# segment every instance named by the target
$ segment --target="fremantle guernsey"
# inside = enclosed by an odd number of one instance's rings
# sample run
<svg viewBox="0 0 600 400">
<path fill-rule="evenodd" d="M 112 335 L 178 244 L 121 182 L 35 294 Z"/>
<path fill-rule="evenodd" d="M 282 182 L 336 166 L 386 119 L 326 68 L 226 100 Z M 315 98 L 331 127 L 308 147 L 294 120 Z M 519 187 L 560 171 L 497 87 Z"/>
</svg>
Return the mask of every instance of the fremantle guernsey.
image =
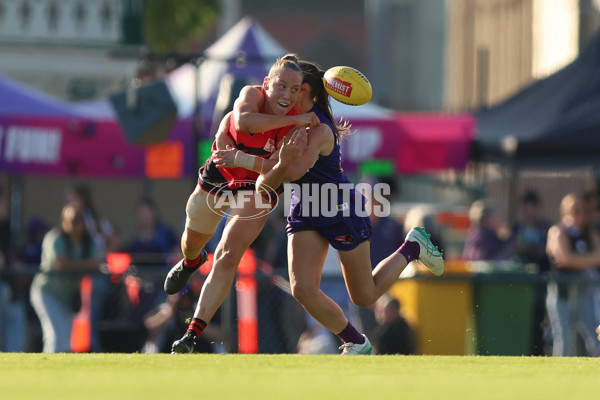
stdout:
<svg viewBox="0 0 600 400">
<path fill-rule="evenodd" d="M 371 230 L 370 219 L 366 217 L 357 216 L 355 204 L 364 211 L 366 200 L 363 195 L 355 191 L 350 181 L 343 172 L 341 166 L 341 152 L 340 145 L 336 136 L 334 148 L 331 153 L 325 156 L 319 155 L 316 162 L 303 177 L 293 183 L 297 185 L 293 187 L 287 230 L 288 234 L 304 230 L 316 230 L 328 239 L 334 248 L 345 250 L 352 249 L 361 242 L 370 238 Z M 332 183 L 338 187 L 337 204 L 332 205 L 338 210 L 335 216 L 324 216 L 319 213 L 308 212 L 302 207 L 311 207 L 302 201 L 303 196 L 302 192 L 308 190 L 312 192 L 320 189 L 321 185 Z M 336 128 L 316 104 L 311 111 L 316 113 L 322 123 L 327 124 L 334 133 Z M 332 198 L 322 199 L 315 192 L 315 196 L 306 196 L 310 198 L 318 197 L 320 201 L 334 202 Z M 339 188 L 343 183 L 346 188 Z M 346 190 L 346 196 L 341 192 Z M 315 208 L 320 210 L 320 206 Z"/>
</svg>

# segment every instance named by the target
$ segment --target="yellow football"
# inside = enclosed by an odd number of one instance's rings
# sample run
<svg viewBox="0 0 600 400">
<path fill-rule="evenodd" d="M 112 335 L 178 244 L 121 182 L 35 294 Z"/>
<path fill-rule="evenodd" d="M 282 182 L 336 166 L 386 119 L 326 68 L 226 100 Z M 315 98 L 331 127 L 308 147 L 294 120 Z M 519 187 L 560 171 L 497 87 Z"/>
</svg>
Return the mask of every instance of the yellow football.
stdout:
<svg viewBox="0 0 600 400">
<path fill-rule="evenodd" d="M 323 81 L 325 88 L 331 97 L 342 103 L 350 105 L 363 105 L 370 101 L 372 94 L 372 88 L 367 78 L 361 72 L 354 68 L 347 66 L 337 66 L 329 69 L 324 73 Z"/>
</svg>

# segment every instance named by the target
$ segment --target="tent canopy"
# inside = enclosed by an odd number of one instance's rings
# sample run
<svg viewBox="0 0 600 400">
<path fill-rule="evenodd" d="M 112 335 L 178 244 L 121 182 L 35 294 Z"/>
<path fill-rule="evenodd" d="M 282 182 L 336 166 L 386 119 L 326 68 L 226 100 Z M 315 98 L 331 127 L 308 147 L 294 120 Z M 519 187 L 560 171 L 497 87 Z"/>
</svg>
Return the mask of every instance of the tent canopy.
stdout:
<svg viewBox="0 0 600 400">
<path fill-rule="evenodd" d="M 489 161 L 507 161 L 513 157 L 521 163 L 541 164 L 562 162 L 567 163 L 589 163 L 594 161 L 600 153 L 600 59 L 600 32 L 584 49 L 576 60 L 551 76 L 534 83 L 495 107 L 479 110 L 476 114 L 478 132 L 474 145 L 476 158 Z"/>
<path fill-rule="evenodd" d="M 212 119 L 219 119 L 225 108 L 237 97 L 237 92 L 232 98 L 220 99 L 228 88 L 227 84 L 233 84 L 234 77 L 245 84 L 262 84 L 264 78 L 275 60 L 285 54 L 286 50 L 279 44 L 251 17 L 244 17 L 220 38 L 204 51 L 204 57 L 198 69 L 189 64 L 185 65 L 170 73 L 165 79 L 178 108 L 179 118 L 190 118 L 194 113 L 195 107 L 199 106 L 199 113 L 203 122 L 201 136 L 208 139 L 215 131 L 215 123 Z"/>
<path fill-rule="evenodd" d="M 52 118 L 79 117 L 84 114 L 67 103 L 61 101 L 27 86 L 0 75 L 0 117 L 39 117 Z"/>
</svg>

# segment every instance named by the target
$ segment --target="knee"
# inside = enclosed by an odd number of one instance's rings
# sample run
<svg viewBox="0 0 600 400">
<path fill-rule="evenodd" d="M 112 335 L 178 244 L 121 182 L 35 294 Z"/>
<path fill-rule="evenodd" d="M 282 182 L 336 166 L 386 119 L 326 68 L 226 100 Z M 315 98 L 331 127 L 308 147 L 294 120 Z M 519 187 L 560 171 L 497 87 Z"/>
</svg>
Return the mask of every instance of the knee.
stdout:
<svg viewBox="0 0 600 400">
<path fill-rule="evenodd" d="M 221 250 L 216 250 L 214 257 L 214 267 L 222 271 L 226 271 L 235 272 L 238 266 L 241 259 L 241 253 L 239 256 L 235 251 Z"/>
<path fill-rule="evenodd" d="M 294 282 L 291 282 L 291 289 L 293 297 L 301 304 L 303 304 L 316 297 L 318 290 L 319 289 L 310 284 Z"/>
<path fill-rule="evenodd" d="M 372 295 L 368 293 L 364 293 L 360 292 L 361 293 L 349 293 L 350 298 L 353 303 L 358 306 L 366 308 L 371 306 L 375 303 L 376 299 Z"/>
</svg>

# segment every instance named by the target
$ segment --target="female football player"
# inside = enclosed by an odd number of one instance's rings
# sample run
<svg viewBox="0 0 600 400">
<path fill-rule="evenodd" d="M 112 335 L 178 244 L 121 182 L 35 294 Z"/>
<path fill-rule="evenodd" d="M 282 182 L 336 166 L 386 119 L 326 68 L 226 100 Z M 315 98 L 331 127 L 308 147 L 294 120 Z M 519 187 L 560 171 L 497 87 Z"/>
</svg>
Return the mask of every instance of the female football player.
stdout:
<svg viewBox="0 0 600 400">
<path fill-rule="evenodd" d="M 186 224 L 181 240 L 181 246 L 184 258 L 171 269 L 164 283 L 165 292 L 175 294 L 185 287 L 191 276 L 207 258 L 204 247 L 215 231 L 224 214 L 229 210 L 229 219 L 215 253 L 214 265 L 203 286 L 194 316 L 183 338 L 174 342 L 172 349 L 174 353 L 193 352 L 196 337 L 200 335 L 226 297 L 233 282 L 237 267 L 243 254 L 261 231 L 269 214 L 264 211 L 265 203 L 248 200 L 247 193 L 253 193 L 257 173 L 241 168 L 225 168 L 217 169 L 211 156 L 199 171 L 198 183 L 188 200 L 186 208 Z M 318 119 L 314 113 L 299 115 L 294 107 L 299 94 L 303 76 L 295 55 L 287 55 L 275 62 L 261 86 L 245 86 L 236 101 L 229 122 L 229 135 L 242 150 L 238 156 L 237 164 L 232 167 L 247 166 L 243 155 L 247 153 L 258 157 L 255 161 L 260 161 L 274 152 L 282 139 L 292 126 L 316 126 Z"/>
<path fill-rule="evenodd" d="M 372 348 L 367 337 L 363 335 L 348 321 L 340 307 L 320 289 L 321 274 L 327 253 L 330 245 L 338 251 L 346 286 L 351 299 L 357 305 L 366 307 L 372 304 L 393 285 L 409 262 L 417 260 L 423 263 L 436 275 L 442 275 L 444 268 L 443 255 L 431 242 L 427 233 L 421 228 L 411 228 L 399 249 L 378 264 L 373 271 L 370 261 L 370 243 L 371 227 L 369 218 L 365 214 L 365 198 L 355 191 L 341 168 L 340 140 L 349 130 L 349 126 L 334 123 L 328 96 L 322 81 L 324 72 L 313 63 L 303 61 L 299 63 L 305 75 L 297 105 L 300 112 L 313 112 L 319 117 L 320 125 L 309 128 L 307 149 L 296 159 L 297 151 L 290 146 L 288 152 L 284 146 L 274 167 L 270 168 L 264 166 L 257 181 L 257 192 L 269 187 L 278 187 L 283 180 L 295 182 L 287 228 L 288 238 L 288 260 L 290 280 L 293 295 L 314 318 L 343 341 L 342 354 L 371 354 Z M 337 197 L 337 212 L 334 216 L 322 214 L 323 207 L 313 207 L 317 212 L 306 212 L 311 208 L 309 204 L 303 204 L 303 198 L 315 199 L 314 195 L 303 197 L 302 191 L 319 190 L 324 184 L 337 186 L 337 196 L 319 200 L 328 202 Z M 236 150 L 229 149 L 213 152 L 217 166 L 228 166 L 232 161 Z"/>
</svg>

